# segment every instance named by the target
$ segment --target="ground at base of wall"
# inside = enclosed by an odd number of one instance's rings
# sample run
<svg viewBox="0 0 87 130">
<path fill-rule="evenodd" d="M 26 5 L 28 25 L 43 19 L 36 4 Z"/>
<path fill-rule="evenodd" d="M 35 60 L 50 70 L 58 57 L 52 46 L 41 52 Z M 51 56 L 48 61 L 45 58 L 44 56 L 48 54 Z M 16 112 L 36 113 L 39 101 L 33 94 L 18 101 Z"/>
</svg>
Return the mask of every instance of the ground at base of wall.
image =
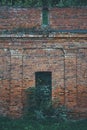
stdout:
<svg viewBox="0 0 87 130">
<path fill-rule="evenodd" d="M 64 121 L 60 122 L 60 121 L 55 122 L 52 120 L 53 121 L 49 120 L 45 120 L 43 121 L 39 120 L 35 120 L 31 118 L 31 120 L 29 117 L 25 117 L 20 119 L 13 119 L 15 120 L 3 117 L 0 117 L 0 129 L 3 130 L 59 130 L 57 129 L 64 130 L 74 130 L 72 129 L 76 130 L 80 130 L 78 129 L 83 130 L 87 130 L 87 118 L 86 120 L 72 121 Z"/>
</svg>

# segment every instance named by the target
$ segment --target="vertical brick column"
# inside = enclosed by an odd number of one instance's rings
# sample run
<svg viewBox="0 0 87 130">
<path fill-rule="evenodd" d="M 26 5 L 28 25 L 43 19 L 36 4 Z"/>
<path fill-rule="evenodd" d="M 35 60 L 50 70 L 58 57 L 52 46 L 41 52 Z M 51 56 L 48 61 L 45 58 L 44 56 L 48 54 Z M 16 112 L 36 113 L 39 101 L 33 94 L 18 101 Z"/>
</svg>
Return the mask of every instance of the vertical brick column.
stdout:
<svg viewBox="0 0 87 130">
<path fill-rule="evenodd" d="M 10 69 L 9 71 L 10 67 L 10 57 L 9 53 L 7 49 L 0 49 L 0 114 L 1 114 L 5 116 L 9 114 L 9 101 L 10 103 L 9 94 L 10 96 L 9 89 L 9 82 L 10 84 L 9 79 L 9 73 Z"/>
<path fill-rule="evenodd" d="M 87 49 L 79 49 L 77 57 L 77 64 L 78 62 L 77 71 L 77 79 L 78 93 L 78 107 L 86 108 L 87 106 Z"/>
<path fill-rule="evenodd" d="M 65 92 L 65 99 L 66 97 L 65 102 L 66 106 L 70 108 L 74 108 L 77 104 L 77 91 L 76 86 L 77 88 L 76 83 L 76 55 L 72 53 L 70 54 L 66 54 L 65 61 L 65 83 L 66 87 Z"/>
<path fill-rule="evenodd" d="M 10 116 L 16 117 L 15 116 L 17 117 L 18 115 L 18 117 L 21 116 L 23 107 L 22 100 L 22 54 L 21 50 L 16 49 L 12 49 L 10 50 L 11 54 L 11 75 L 10 73 L 11 77 L 10 90 Z"/>
</svg>

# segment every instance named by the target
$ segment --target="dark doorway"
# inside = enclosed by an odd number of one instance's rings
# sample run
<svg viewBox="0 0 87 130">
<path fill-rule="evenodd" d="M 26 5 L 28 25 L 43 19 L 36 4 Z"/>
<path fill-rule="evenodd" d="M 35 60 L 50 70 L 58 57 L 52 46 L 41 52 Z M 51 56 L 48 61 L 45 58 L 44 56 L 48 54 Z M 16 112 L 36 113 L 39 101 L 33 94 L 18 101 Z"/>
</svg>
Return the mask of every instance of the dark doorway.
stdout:
<svg viewBox="0 0 87 130">
<path fill-rule="evenodd" d="M 50 72 L 45 72 L 47 71 L 43 72 L 36 72 L 35 74 L 36 88 L 36 100 L 37 106 L 45 105 L 46 103 L 51 101 L 51 97 L 52 93 L 51 95 L 52 91 L 52 73 Z"/>
</svg>

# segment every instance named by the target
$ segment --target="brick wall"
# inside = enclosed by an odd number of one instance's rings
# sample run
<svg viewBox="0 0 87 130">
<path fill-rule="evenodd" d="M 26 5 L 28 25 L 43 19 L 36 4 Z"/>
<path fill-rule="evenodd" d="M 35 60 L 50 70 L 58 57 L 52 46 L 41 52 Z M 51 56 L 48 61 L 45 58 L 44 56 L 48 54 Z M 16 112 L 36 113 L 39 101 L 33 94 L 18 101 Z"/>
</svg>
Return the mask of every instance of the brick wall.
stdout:
<svg viewBox="0 0 87 130">
<path fill-rule="evenodd" d="M 78 40 L 78 37 L 74 38 L 73 36 L 67 38 L 68 35 L 65 37 L 65 39 L 63 35 L 61 40 L 61 36 L 57 38 L 52 39 L 48 38 L 41 38 L 37 37 L 36 39 L 32 38 L 29 38 L 25 37 L 24 39 L 18 38 L 10 38 L 10 37 L 5 39 L 1 38 L 0 43 L 4 47 L 0 48 L 0 113 L 3 114 L 13 116 L 20 116 L 24 113 L 26 105 L 27 105 L 26 95 L 27 95 L 25 91 L 26 90 L 30 87 L 36 86 L 35 85 L 35 72 L 40 71 L 51 71 L 52 73 L 52 99 L 54 103 L 58 98 L 58 104 L 62 105 L 65 104 L 66 106 L 74 111 L 83 111 L 85 117 L 86 116 L 87 104 L 86 105 L 87 98 L 87 81 L 86 83 L 87 77 L 87 61 L 86 63 L 87 57 L 87 41 L 85 37 L 83 38 L 79 38 Z"/>
<path fill-rule="evenodd" d="M 53 8 L 50 13 L 50 26 L 55 29 L 64 30 L 62 29 L 71 30 L 76 29 L 74 30 L 79 29 L 87 29 L 87 21 L 86 23 L 87 19 L 87 8 Z"/>
<path fill-rule="evenodd" d="M 14 30 L 19 28 L 19 29 L 36 27 L 38 28 L 41 24 L 41 17 L 40 19 L 41 15 L 41 10 L 39 9 L 32 9 L 34 8 L 30 9 L 28 9 L 22 8 L 24 9 L 18 8 L 8 8 L 10 9 L 6 8 L 0 8 L 0 31 L 10 30 Z"/>
<path fill-rule="evenodd" d="M 70 110 L 72 114 L 73 115 L 80 118 L 81 117 L 85 117 L 87 118 L 87 87 L 87 34 L 68 34 L 70 33 L 60 34 L 57 33 L 53 34 L 52 33 L 48 35 L 38 34 L 36 35 L 26 34 L 21 37 L 21 35 L 10 34 L 8 35 L 0 35 L 0 115 L 15 117 L 19 117 L 25 113 L 26 109 L 28 107 L 29 102 L 27 102 L 27 95 L 28 97 L 26 90 L 31 87 L 35 87 L 35 72 L 42 71 L 48 71 L 52 72 L 52 99 L 54 106 L 59 105 L 66 105 Z M 35 9 L 37 10 L 32 9 L 18 9 L 16 10 L 12 8 L 7 10 L 9 11 L 8 12 L 14 14 L 10 16 L 9 14 L 0 9 L 1 11 L 1 16 L 0 20 L 4 19 L 3 20 L 3 22 L 0 22 L 0 29 L 3 31 L 7 26 L 8 29 L 12 29 L 16 27 L 19 27 L 19 22 L 23 22 L 25 28 L 31 27 L 37 23 L 38 23 L 39 27 L 41 23 L 40 14 L 40 9 Z M 74 20 L 76 20 L 75 14 L 77 14 L 79 18 L 78 19 L 81 17 L 81 23 L 83 21 L 84 25 L 86 25 L 86 14 L 81 13 L 86 11 L 86 9 L 78 9 L 76 10 L 72 9 L 71 8 L 71 13 L 72 15 Z M 54 13 L 53 17 L 53 12 L 55 9 L 51 9 L 50 14 L 51 19 L 50 24 L 53 28 L 58 27 L 58 20 L 55 20 L 54 16 L 56 16 L 59 11 Z M 65 18 L 65 14 L 66 12 L 70 14 L 69 9 L 56 9 L 56 10 L 60 10 L 61 18 Z M 67 29 L 71 29 L 67 20 L 67 23 L 63 25 L 65 25 L 64 29 L 65 29 L 67 25 Z M 35 14 L 31 16 L 30 15 L 31 10 L 35 13 L 36 11 L 37 13 L 37 20 Z M 78 21 L 77 29 L 84 28 L 82 23 L 80 28 L 80 26 Z M 20 20 L 23 16 L 23 15 L 27 17 L 25 19 L 23 18 L 24 21 Z M 29 25 L 30 26 L 25 27 L 27 20 Z M 75 28 L 74 24 L 75 24 L 77 23 L 73 22 L 73 29 Z M 14 23 L 10 21 L 15 18 Z M 67 17 L 71 15 L 69 14 L 66 14 L 66 18 Z M 11 20 L 6 22 L 6 18 Z M 8 25 L 9 24 L 11 28 L 8 28 Z M 66 19 L 62 20 L 66 22 Z M 30 17 L 28 17 L 28 12 Z M 34 22 L 29 22 L 30 20 Z M 64 16 L 63 14 L 64 11 Z M 57 102 L 54 101 L 59 101 Z"/>
<path fill-rule="evenodd" d="M 32 28 L 40 28 L 41 25 L 42 23 L 41 19 L 42 21 L 41 15 L 42 17 L 41 13 L 42 14 L 41 8 L 37 9 L 39 8 L 33 9 L 35 8 L 10 8 L 2 7 L 4 8 L 0 8 L 0 31 L 11 30 L 22 29 L 20 28 L 24 29 L 29 28 L 27 29 Z M 87 31 L 87 9 L 86 7 L 84 8 L 53 8 L 49 9 L 49 26 L 54 29 L 63 30 L 69 30 L 86 29 Z"/>
</svg>

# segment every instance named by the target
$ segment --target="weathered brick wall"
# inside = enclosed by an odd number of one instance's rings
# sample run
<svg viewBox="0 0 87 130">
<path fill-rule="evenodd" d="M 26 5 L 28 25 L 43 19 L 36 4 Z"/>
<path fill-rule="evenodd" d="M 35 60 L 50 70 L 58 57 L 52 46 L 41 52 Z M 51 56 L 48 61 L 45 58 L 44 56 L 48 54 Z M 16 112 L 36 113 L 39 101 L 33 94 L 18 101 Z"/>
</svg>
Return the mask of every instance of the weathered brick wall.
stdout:
<svg viewBox="0 0 87 130">
<path fill-rule="evenodd" d="M 22 35 L 22 37 L 20 33 L 17 35 L 12 34 L 6 35 L 0 35 L 0 115 L 16 117 L 20 117 L 24 113 L 28 103 L 27 98 L 26 90 L 30 87 L 35 87 L 35 72 L 40 71 L 48 71 L 52 72 L 52 100 L 55 105 L 61 105 L 65 105 L 71 110 L 72 114 L 78 117 L 87 117 L 87 60 L 87 34 L 62 34 L 52 33 L 45 35 L 26 34 Z M 41 23 L 41 9 L 25 9 L 5 8 L 0 10 L 0 31 L 7 30 L 11 30 L 17 28 L 25 28 L 40 27 Z M 50 9 L 50 15 L 49 20 L 50 18 L 50 24 L 51 28 L 55 29 L 87 29 L 86 20 L 87 22 L 86 8 L 77 8 L 79 9 L 71 8 L 55 9 Z"/>
<path fill-rule="evenodd" d="M 87 45 L 86 34 L 83 39 L 82 37 L 78 38 L 79 35 L 70 37 L 67 34 L 65 38 L 63 35 L 61 40 L 61 36 L 60 34 L 60 38 L 58 34 L 58 38 L 54 37 L 53 39 L 47 38 L 41 37 L 43 38 L 36 37 L 38 38 L 30 38 L 26 37 L 21 39 L 21 37 L 17 39 L 18 38 L 10 38 L 10 37 L 5 39 L 1 38 L 0 42 L 2 46 L 2 48 L 0 48 L 0 114 L 4 114 L 12 116 L 21 116 L 25 109 L 27 101 L 26 98 L 26 93 L 25 91 L 27 88 L 35 86 L 35 72 L 40 71 L 51 71 L 52 73 L 52 99 L 54 103 L 58 98 L 58 104 L 62 105 L 63 104 L 64 104 L 69 108 L 80 113 L 87 117 L 86 111 L 87 109 L 87 102 L 86 104 L 87 98 Z"/>
<path fill-rule="evenodd" d="M 41 17 L 40 19 L 41 15 L 41 11 L 40 9 L 36 9 L 30 8 L 32 9 L 22 8 L 24 9 L 18 8 L 2 8 L 4 7 L 0 8 L 0 31 L 10 30 L 14 30 L 15 32 L 15 29 L 22 29 L 27 28 L 25 29 L 29 28 L 33 28 L 31 27 L 36 28 L 34 27 L 38 28 L 41 24 Z"/>
<path fill-rule="evenodd" d="M 36 28 L 40 28 L 40 27 L 42 23 L 42 17 L 41 19 L 42 13 L 41 8 L 37 9 L 31 8 L 9 8 L 4 7 L 0 8 L 0 31 L 11 30 L 17 31 L 15 30 L 17 29 L 21 30 L 22 29 Z M 49 26 L 54 29 L 63 30 L 83 29 L 87 29 L 87 9 L 86 7 L 84 8 L 53 8 L 49 9 Z"/>
<path fill-rule="evenodd" d="M 74 30 L 79 29 L 87 29 L 87 21 L 86 23 L 87 19 L 87 8 L 53 8 L 50 13 L 50 25 L 52 28 L 61 30 L 66 29 L 71 30 L 76 29 Z"/>
</svg>

